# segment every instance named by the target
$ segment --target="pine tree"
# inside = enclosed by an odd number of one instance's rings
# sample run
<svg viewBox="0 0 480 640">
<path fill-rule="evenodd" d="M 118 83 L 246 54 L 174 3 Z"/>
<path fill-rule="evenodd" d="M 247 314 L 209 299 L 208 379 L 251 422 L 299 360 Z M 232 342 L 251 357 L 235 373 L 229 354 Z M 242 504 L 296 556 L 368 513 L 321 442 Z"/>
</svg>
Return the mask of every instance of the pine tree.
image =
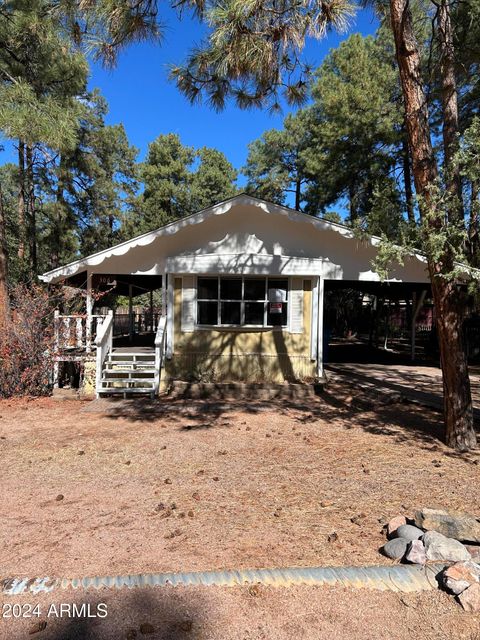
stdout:
<svg viewBox="0 0 480 640">
<path fill-rule="evenodd" d="M 212 148 L 204 147 L 196 151 L 196 158 L 199 162 L 198 168 L 194 172 L 191 178 L 190 193 L 190 210 L 193 212 L 199 211 L 223 200 L 233 197 L 238 192 L 235 184 L 237 177 L 237 172 L 221 151 Z"/>
<path fill-rule="evenodd" d="M 284 127 L 281 131 L 273 129 L 265 132 L 261 138 L 250 143 L 246 167 L 242 170 L 248 179 L 246 191 L 256 196 L 280 204 L 285 204 L 289 193 L 293 194 L 293 205 L 296 210 L 301 210 L 305 197 L 305 191 L 308 181 L 305 166 L 305 152 L 310 148 L 312 129 L 308 111 L 300 111 L 294 116 L 289 114 L 284 122 Z"/>
</svg>

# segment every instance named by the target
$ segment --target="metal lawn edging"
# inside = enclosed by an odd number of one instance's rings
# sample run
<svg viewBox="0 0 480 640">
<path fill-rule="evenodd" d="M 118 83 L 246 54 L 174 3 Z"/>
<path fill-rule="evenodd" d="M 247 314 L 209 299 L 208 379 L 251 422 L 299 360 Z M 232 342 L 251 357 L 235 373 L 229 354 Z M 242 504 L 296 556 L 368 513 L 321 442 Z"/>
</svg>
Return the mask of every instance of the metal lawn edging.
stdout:
<svg viewBox="0 0 480 640">
<path fill-rule="evenodd" d="M 416 592 L 438 588 L 438 575 L 449 565 L 445 563 L 437 563 L 424 566 L 416 565 L 409 565 L 350 567 L 304 567 L 238 570 L 162 573 L 74 578 L 9 578 L 0 580 L 0 592 L 4 595 L 36 594 L 68 589 L 81 590 L 109 588 L 111 589 L 176 586 L 236 586 L 248 584 L 260 584 L 281 587 L 304 584 L 309 585 L 338 585 L 348 587 L 398 592 Z"/>
</svg>

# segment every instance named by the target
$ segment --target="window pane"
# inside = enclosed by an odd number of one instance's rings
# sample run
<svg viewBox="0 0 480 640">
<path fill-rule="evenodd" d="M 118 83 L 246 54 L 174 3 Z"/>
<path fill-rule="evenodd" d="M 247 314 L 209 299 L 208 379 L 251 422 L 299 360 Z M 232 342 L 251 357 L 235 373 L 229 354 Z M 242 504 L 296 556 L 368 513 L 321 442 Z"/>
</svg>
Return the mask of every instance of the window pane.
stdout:
<svg viewBox="0 0 480 640">
<path fill-rule="evenodd" d="M 269 279 L 268 282 L 268 288 L 271 289 L 280 289 L 284 291 L 285 293 L 285 300 L 289 299 L 288 298 L 288 280 L 286 279 Z"/>
<path fill-rule="evenodd" d="M 220 298 L 223 300 L 241 300 L 242 286 L 242 282 L 241 278 L 220 278 Z"/>
<path fill-rule="evenodd" d="M 241 302 L 221 302 L 221 324 L 234 325 L 240 325 L 241 319 Z"/>
<path fill-rule="evenodd" d="M 244 284 L 244 300 L 264 300 L 265 298 L 266 283 L 265 279 L 245 279 Z"/>
<path fill-rule="evenodd" d="M 216 325 L 218 322 L 218 302 L 203 302 L 199 301 L 198 304 L 198 313 L 197 324 Z"/>
<path fill-rule="evenodd" d="M 269 311 L 267 318 L 267 324 L 274 326 L 286 326 L 288 317 L 287 312 L 288 307 L 287 303 L 282 303 L 282 313 L 280 314 L 277 313 L 272 315 Z"/>
<path fill-rule="evenodd" d="M 202 299 L 218 299 L 218 278 L 198 278 L 198 285 L 197 298 L 201 300 Z"/>
<path fill-rule="evenodd" d="M 264 303 L 260 302 L 245 302 L 245 324 L 250 325 L 264 325 Z"/>
</svg>

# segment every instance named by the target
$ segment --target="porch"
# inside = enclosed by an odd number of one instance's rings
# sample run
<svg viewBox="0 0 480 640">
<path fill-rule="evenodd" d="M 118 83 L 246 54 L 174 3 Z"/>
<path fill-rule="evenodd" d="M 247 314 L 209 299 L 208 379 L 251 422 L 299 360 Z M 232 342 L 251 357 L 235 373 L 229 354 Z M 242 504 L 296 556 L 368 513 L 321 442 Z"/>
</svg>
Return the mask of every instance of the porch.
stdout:
<svg viewBox="0 0 480 640">
<path fill-rule="evenodd" d="M 56 311 L 54 318 L 55 353 L 54 386 L 61 385 L 62 367 L 74 365 L 80 368 L 84 384 L 90 392 L 94 392 L 98 397 L 103 394 L 121 393 L 124 397 L 135 394 L 147 394 L 153 397 L 158 394 L 165 349 L 166 320 L 165 305 L 165 293 L 162 292 L 160 304 L 154 305 L 154 292 L 162 287 L 162 276 L 120 274 L 97 274 L 93 273 L 66 280 L 64 284 L 77 288 L 85 298 L 85 313 L 65 314 Z M 128 297 L 128 307 L 116 307 L 119 297 Z M 140 295 L 147 304 L 133 306 Z"/>
</svg>

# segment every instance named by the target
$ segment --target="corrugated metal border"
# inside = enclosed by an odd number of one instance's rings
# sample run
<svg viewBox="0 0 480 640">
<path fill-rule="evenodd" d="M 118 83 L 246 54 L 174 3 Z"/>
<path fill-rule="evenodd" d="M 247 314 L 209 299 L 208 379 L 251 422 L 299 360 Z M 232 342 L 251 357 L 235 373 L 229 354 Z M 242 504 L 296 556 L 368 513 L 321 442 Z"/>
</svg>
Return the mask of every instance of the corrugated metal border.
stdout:
<svg viewBox="0 0 480 640">
<path fill-rule="evenodd" d="M 89 589 L 114 588 L 112 589 L 151 587 L 202 585 L 209 586 L 235 586 L 249 584 L 261 584 L 279 587 L 302 584 L 311 585 L 342 585 L 348 587 L 400 592 L 413 592 L 438 588 L 437 576 L 449 565 L 436 563 L 422 567 L 418 565 L 373 566 L 359 567 L 305 567 L 194 572 L 176 573 L 160 573 L 64 579 L 58 578 L 13 578 L 0 580 L 0 594 L 10 595 L 46 593 L 61 589 Z"/>
</svg>

